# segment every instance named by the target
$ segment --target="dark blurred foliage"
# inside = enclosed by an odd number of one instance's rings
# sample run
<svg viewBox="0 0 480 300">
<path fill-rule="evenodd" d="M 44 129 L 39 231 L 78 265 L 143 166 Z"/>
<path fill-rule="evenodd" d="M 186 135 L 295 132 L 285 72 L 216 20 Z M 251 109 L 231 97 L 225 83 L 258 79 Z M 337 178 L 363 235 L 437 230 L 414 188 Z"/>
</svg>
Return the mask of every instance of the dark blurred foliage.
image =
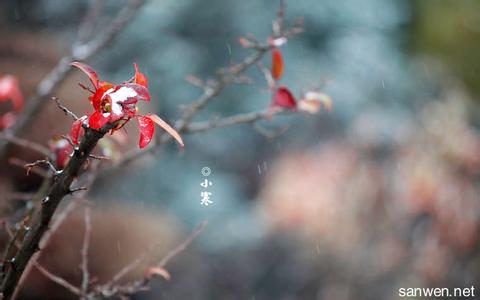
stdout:
<svg viewBox="0 0 480 300">
<path fill-rule="evenodd" d="M 275 130 L 290 124 L 286 133 L 270 141 L 249 126 L 220 129 L 186 138 L 187 150 L 180 155 L 175 147 L 168 147 L 155 158 L 150 157 L 104 178 L 96 186 L 93 194 L 98 201 L 114 204 L 125 202 L 152 209 L 162 209 L 190 226 L 208 218 L 210 226 L 194 246 L 172 264 L 172 282 L 157 282 L 152 292 L 143 294 L 138 299 L 350 299 L 398 299 L 398 287 L 438 286 L 443 287 L 478 287 L 480 266 L 478 235 L 480 215 L 478 192 L 479 135 L 477 131 L 478 63 L 479 1 L 298 0 L 286 2 L 289 22 L 300 16 L 305 20 L 305 33 L 289 41 L 283 49 L 286 63 L 285 81 L 296 93 L 318 86 L 334 99 L 333 113 L 308 118 L 286 117 L 260 124 L 265 128 Z M 192 101 L 200 92 L 182 79 L 189 74 L 205 77 L 249 53 L 237 44 L 238 37 L 250 33 L 262 38 L 267 36 L 278 5 L 277 1 L 195 0 L 150 0 L 127 29 L 111 46 L 91 61 L 103 77 L 119 81 L 130 74 L 133 61 L 138 62 L 149 78 L 154 99 L 150 105 L 171 121 L 178 116 L 178 106 Z M 69 47 L 87 5 L 85 1 L 10 1 L 1 3 L 4 29 L 10 32 L 28 32 L 53 37 L 60 51 Z M 264 108 L 270 100 L 260 73 L 254 70 L 248 74 L 257 81 L 253 85 L 229 87 L 198 120 Z M 212 170 L 214 204 L 206 208 L 200 205 L 200 168 L 208 165 Z M 123 4 L 119 1 L 106 1 L 103 21 Z"/>
</svg>

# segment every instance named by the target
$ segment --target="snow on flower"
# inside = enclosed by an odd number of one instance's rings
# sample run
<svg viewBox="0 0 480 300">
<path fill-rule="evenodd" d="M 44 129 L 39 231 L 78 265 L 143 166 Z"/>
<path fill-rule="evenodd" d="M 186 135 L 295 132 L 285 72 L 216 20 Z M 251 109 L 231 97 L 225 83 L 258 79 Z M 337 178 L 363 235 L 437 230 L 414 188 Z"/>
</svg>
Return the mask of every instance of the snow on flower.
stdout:
<svg viewBox="0 0 480 300">
<path fill-rule="evenodd" d="M 72 124 L 71 133 L 72 141 L 77 144 L 82 133 L 84 124 L 89 126 L 90 128 L 98 130 L 108 123 L 115 125 L 111 133 L 123 127 L 130 119 L 137 118 L 140 134 L 139 147 L 144 148 L 151 142 L 155 129 L 155 123 L 165 130 L 183 147 L 184 145 L 181 137 L 172 127 L 155 114 L 142 115 L 138 113 L 138 109 L 137 105 L 138 101 L 150 102 L 150 95 L 148 89 L 148 79 L 144 74 L 140 72 L 138 65 L 134 63 L 135 71 L 135 76 L 128 81 L 117 85 L 108 82 L 100 81 L 97 74 L 93 68 L 85 64 L 78 62 L 73 62 L 72 65 L 78 68 L 88 76 L 94 88 L 94 91 L 82 85 L 81 86 L 92 93 L 89 99 L 95 111 L 88 116 L 84 116 L 80 118 Z"/>
</svg>

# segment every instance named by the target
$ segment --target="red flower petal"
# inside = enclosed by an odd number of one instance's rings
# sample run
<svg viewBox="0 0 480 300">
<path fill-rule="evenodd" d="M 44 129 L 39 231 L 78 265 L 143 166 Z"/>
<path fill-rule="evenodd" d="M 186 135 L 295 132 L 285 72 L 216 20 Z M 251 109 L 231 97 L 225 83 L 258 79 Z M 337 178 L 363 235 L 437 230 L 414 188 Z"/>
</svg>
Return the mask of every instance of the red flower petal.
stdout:
<svg viewBox="0 0 480 300">
<path fill-rule="evenodd" d="M 278 88 L 273 96 L 271 106 L 281 107 L 286 109 L 295 110 L 297 105 L 295 98 L 290 91 L 286 87 L 282 86 Z"/>
<path fill-rule="evenodd" d="M 147 117 L 151 119 L 151 120 L 161 127 L 166 131 L 179 143 L 181 147 L 184 147 L 184 145 L 183 141 L 181 137 L 176 130 L 172 128 L 172 127 L 155 114 L 150 114 L 145 117 Z"/>
<path fill-rule="evenodd" d="M 101 112 L 97 111 L 95 111 L 89 118 L 89 127 L 97 130 L 103 127 L 109 120 L 109 118 L 104 116 Z"/>
<path fill-rule="evenodd" d="M 153 120 L 151 118 L 144 116 L 138 116 L 137 121 L 138 119 L 140 133 L 139 146 L 141 149 L 145 147 L 151 142 L 155 129 Z"/>
<path fill-rule="evenodd" d="M 284 64 L 281 52 L 276 48 L 275 47 L 272 51 L 272 71 L 271 69 L 272 76 L 275 80 L 279 80 L 282 76 L 284 71 Z"/>
<path fill-rule="evenodd" d="M 82 125 L 85 120 L 86 120 L 87 116 L 84 116 L 80 118 L 73 122 L 70 133 L 70 135 L 72 139 L 72 141 L 75 145 L 78 144 L 78 140 L 82 129 Z"/>
<path fill-rule="evenodd" d="M 135 74 L 134 83 L 144 86 L 146 88 L 148 88 L 148 79 L 144 74 L 139 71 L 139 68 L 137 64 L 135 62 L 134 64 L 135 70 Z"/>
<path fill-rule="evenodd" d="M 97 89 L 96 88 L 95 94 L 89 97 L 91 103 L 96 111 L 100 111 L 101 110 L 102 100 L 105 93 L 105 92 L 114 87 L 114 85 L 107 83 L 106 83 L 102 85 Z"/>
<path fill-rule="evenodd" d="M 71 65 L 77 67 L 87 75 L 95 88 L 98 88 L 99 86 L 99 80 L 97 74 L 92 67 L 89 66 L 85 64 L 78 62 L 72 62 Z"/>
</svg>

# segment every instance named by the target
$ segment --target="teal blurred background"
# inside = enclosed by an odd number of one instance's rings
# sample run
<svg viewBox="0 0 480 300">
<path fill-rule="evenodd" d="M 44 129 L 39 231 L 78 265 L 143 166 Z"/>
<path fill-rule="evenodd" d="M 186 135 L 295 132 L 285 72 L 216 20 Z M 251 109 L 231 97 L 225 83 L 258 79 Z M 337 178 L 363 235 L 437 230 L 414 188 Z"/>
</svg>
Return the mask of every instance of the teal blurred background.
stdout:
<svg viewBox="0 0 480 300">
<path fill-rule="evenodd" d="M 333 112 L 311 116 L 285 116 L 260 123 L 271 131 L 289 125 L 287 132 L 270 140 L 249 126 L 244 125 L 185 136 L 186 148 L 183 152 L 171 145 L 122 169 L 102 177 L 95 185 L 91 197 L 101 205 L 130 204 L 147 210 L 167 212 L 186 228 L 208 219 L 209 226 L 185 257 L 180 256 L 173 265 L 174 280 L 169 283 L 157 283 L 152 292 L 137 298 L 144 299 L 397 299 L 400 287 L 478 287 L 480 264 L 478 233 L 480 218 L 479 188 L 480 136 L 478 132 L 480 63 L 480 2 L 473 0 L 297 0 L 286 1 L 288 23 L 303 17 L 305 32 L 289 40 L 282 50 L 286 64 L 284 83 L 297 93 L 318 87 L 333 99 Z M 153 98 L 149 108 L 168 120 L 179 118 L 179 106 L 187 105 L 202 93 L 183 79 L 191 73 L 206 79 L 219 68 L 240 60 L 250 52 L 238 45 L 238 38 L 250 33 L 261 39 L 267 38 L 278 7 L 278 1 L 236 0 L 149 0 L 141 9 L 131 24 L 110 46 L 88 62 L 105 78 L 118 82 L 130 77 L 133 62 L 137 62 L 148 77 Z M 12 61 L 24 44 L 8 41 L 10 36 L 25 36 L 25 44 L 32 39 L 49 41 L 36 48 L 35 69 L 43 59 L 66 51 L 75 38 L 77 28 L 88 6 L 87 1 L 7 1 L 0 3 L 3 38 L 0 59 Z M 259 110 L 268 106 L 270 101 L 261 72 L 253 69 L 247 74 L 254 79 L 254 85 L 229 85 L 196 120 Z M 214 203 L 207 207 L 200 205 L 202 175 L 200 169 L 210 167 Z M 123 5 L 123 1 L 106 1 L 101 21 L 106 22 Z M 15 68 L 1 71 L 15 74 Z"/>
</svg>

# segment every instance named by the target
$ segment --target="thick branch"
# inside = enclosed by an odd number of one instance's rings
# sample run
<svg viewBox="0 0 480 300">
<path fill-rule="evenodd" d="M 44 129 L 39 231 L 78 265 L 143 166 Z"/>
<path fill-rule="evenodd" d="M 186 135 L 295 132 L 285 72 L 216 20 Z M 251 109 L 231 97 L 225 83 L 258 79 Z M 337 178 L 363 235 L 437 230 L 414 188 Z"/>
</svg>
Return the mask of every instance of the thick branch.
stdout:
<svg viewBox="0 0 480 300">
<path fill-rule="evenodd" d="M 33 219 L 30 228 L 21 244 L 21 246 L 15 257 L 13 262 L 4 275 L 1 288 L 4 299 L 10 299 L 19 280 L 27 264 L 35 252 L 39 250 L 39 243 L 42 237 L 47 230 L 51 220 L 59 204 L 63 198 L 71 192 L 70 187 L 73 180 L 77 177 L 79 172 L 97 143 L 114 125 L 108 124 L 99 131 L 86 128 L 85 135 L 81 143 L 72 156 L 64 170 L 54 178 L 54 182 L 47 195 L 42 202 L 42 206 Z"/>
</svg>

